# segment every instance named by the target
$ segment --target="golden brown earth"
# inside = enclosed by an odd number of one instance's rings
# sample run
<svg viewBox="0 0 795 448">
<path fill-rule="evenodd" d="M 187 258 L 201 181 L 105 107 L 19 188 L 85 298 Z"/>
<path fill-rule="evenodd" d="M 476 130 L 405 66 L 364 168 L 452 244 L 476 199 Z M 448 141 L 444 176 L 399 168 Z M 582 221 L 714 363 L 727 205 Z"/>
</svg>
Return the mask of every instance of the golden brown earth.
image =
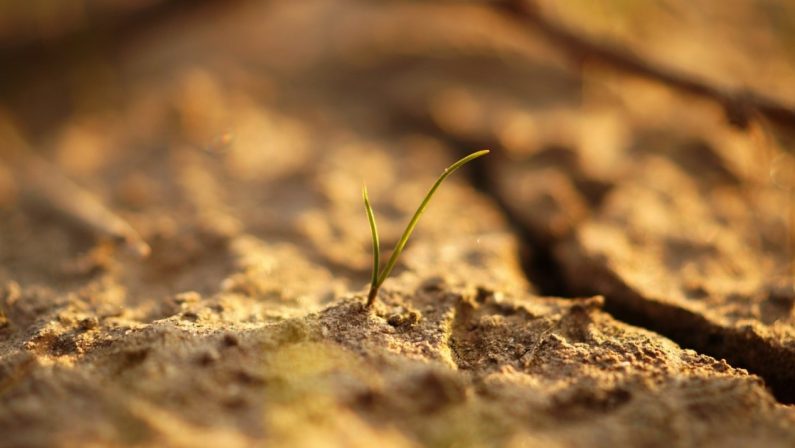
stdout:
<svg viewBox="0 0 795 448">
<path fill-rule="evenodd" d="M 106 2 L 75 1 L 57 11 L 8 7 L 0 39 L 0 251 L 0 446 L 510 446 L 778 446 L 795 447 L 795 163 L 787 127 L 740 99 L 730 104 L 587 58 L 567 58 L 560 42 L 506 8 L 486 2 L 245 1 L 229 2 L 162 0 L 127 8 Z M 795 104 L 794 10 L 782 2 L 739 2 L 720 12 L 669 0 L 639 6 L 616 1 L 595 12 L 589 2 L 539 2 L 551 17 L 590 38 L 601 36 L 725 92 L 740 88 L 771 95 L 782 104 Z M 362 182 L 369 187 L 385 250 L 394 246 L 411 214 L 438 174 L 457 157 L 485 146 L 494 151 L 456 174 L 441 187 L 372 310 L 363 307 L 370 271 L 370 236 L 361 199 Z M 763 54 L 766 70 L 755 72 Z"/>
</svg>

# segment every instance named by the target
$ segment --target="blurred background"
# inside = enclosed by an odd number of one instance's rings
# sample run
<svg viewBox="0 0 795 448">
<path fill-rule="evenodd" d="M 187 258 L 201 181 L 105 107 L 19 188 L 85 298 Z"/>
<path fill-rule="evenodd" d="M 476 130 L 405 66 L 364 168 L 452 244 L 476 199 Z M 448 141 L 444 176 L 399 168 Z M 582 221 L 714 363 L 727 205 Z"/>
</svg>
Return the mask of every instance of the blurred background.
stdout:
<svg viewBox="0 0 795 448">
<path fill-rule="evenodd" d="M 103 235 L 122 240 L 145 251 L 138 236 L 155 218 L 183 226 L 189 201 L 191 214 L 218 221 L 217 226 L 261 226 L 277 233 L 293 232 L 296 220 L 311 206 L 310 192 L 353 199 L 358 188 L 339 179 L 318 180 L 327 165 L 344 164 L 359 176 L 392 162 L 378 155 L 386 152 L 406 165 L 393 168 L 395 178 L 367 178 L 377 189 L 399 182 L 402 170 L 423 164 L 423 158 L 444 160 L 485 146 L 497 151 L 487 169 L 476 172 L 474 184 L 495 198 L 547 264 L 550 252 L 593 212 L 600 210 L 609 192 L 626 181 L 658 175 L 646 156 L 664 159 L 696 185 L 695 195 L 709 206 L 711 188 L 731 183 L 747 195 L 763 195 L 740 211 L 757 248 L 776 248 L 775 275 L 791 271 L 792 231 L 792 126 L 795 119 L 795 7 L 788 2 L 737 0 L 728 5 L 670 0 L 648 1 L 497 2 L 481 1 L 404 2 L 310 1 L 298 2 L 149 0 L 135 1 L 0 2 L 0 205 L 7 211 L 27 202 L 58 211 Z M 254 219 L 242 216 L 264 206 L 271 215 Z M 713 211 L 721 216 L 730 212 L 723 206 Z M 554 283 L 544 272 L 537 281 Z"/>
<path fill-rule="evenodd" d="M 125 420 L 127 410 L 143 403 L 206 427 L 227 425 L 258 439 L 263 431 L 251 405 L 219 387 L 208 387 L 219 407 L 208 414 L 199 382 L 204 380 L 191 357 L 172 378 L 163 373 L 174 356 L 165 349 L 143 383 L 138 373 L 116 377 L 111 341 L 126 347 L 127 329 L 167 328 L 163 332 L 236 331 L 224 345 L 265 325 L 315 313 L 362 293 L 370 276 L 370 236 L 361 202 L 361 183 L 369 186 L 385 249 L 394 245 L 423 194 L 443 168 L 465 154 L 488 147 L 493 153 L 457 173 L 433 201 L 397 270 L 391 297 L 414 295 L 413 277 L 476 284 L 499 292 L 564 297 L 605 296 L 605 309 L 619 319 L 660 333 L 680 344 L 759 374 L 780 402 L 795 403 L 795 20 L 795 3 L 787 0 L 509 1 L 0 0 L 0 355 L 3 372 L 24 372 L 0 385 L 0 394 L 28 373 L 28 352 L 39 350 L 37 362 L 97 363 L 93 373 L 117 387 L 105 396 L 93 378 L 67 370 L 57 380 L 81 385 L 75 401 L 58 404 L 61 415 L 43 407 L 18 410 L 32 428 L 71 426 L 74 404 L 85 394 L 97 417 L 116 404 L 119 434 L 135 439 L 136 427 Z M 426 421 L 407 420 L 424 435 Z M 132 366 L 147 358 L 132 350 Z M 211 352 L 203 366 L 219 361 Z M 191 433 L 175 423 L 175 434 Z M 168 348 L 181 353 L 182 341 Z"/>
</svg>

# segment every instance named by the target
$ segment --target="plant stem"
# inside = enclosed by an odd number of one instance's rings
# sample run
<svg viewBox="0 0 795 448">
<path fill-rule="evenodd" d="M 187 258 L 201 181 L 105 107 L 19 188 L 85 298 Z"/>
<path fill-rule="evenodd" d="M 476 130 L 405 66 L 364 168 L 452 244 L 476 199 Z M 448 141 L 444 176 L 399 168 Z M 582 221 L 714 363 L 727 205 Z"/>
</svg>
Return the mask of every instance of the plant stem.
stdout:
<svg viewBox="0 0 795 448">
<path fill-rule="evenodd" d="M 373 266 L 370 291 L 368 296 L 367 307 L 371 306 L 377 293 L 378 287 L 378 275 L 380 259 L 380 245 L 375 218 L 369 199 L 366 187 L 363 184 L 363 198 L 372 236 L 373 258 Z"/>
<path fill-rule="evenodd" d="M 372 284 L 368 294 L 368 298 L 366 304 L 366 308 L 367 308 L 371 307 L 374 302 L 378 292 L 379 287 L 377 286 L 372 286 Z"/>
</svg>

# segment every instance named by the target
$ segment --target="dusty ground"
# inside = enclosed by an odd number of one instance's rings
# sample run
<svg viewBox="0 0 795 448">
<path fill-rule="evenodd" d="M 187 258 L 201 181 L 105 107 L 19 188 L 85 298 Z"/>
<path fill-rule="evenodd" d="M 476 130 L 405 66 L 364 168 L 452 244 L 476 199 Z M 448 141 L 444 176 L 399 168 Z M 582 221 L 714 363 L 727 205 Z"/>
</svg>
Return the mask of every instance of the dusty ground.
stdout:
<svg viewBox="0 0 795 448">
<path fill-rule="evenodd" d="M 730 126 L 720 105 L 600 68 L 570 65 L 556 47 L 493 9 L 473 5 L 307 1 L 199 5 L 114 33 L 61 38 L 83 22 L 72 19 L 43 46 L 58 58 L 26 58 L 4 76 L 0 127 L 0 446 L 782 446 L 795 446 L 795 265 L 795 160 L 775 130 L 755 121 L 745 130 Z M 373 310 L 363 308 L 370 267 L 370 236 L 359 194 L 365 181 L 375 208 L 384 248 L 391 249 L 427 188 L 451 160 L 485 146 L 495 151 L 454 175 L 439 191 Z M 753 78 L 747 57 L 673 45 L 662 53 L 654 37 L 671 25 L 664 21 L 632 48 L 658 54 L 720 85 L 786 86 L 791 67 L 768 35 L 749 39 L 775 69 Z M 37 54 L 28 34 L 11 31 L 10 54 Z M 715 23 L 759 19 L 749 5 Z M 112 9 L 99 9 L 98 17 L 125 17 Z M 719 46 L 719 33 L 699 42 Z M 781 87 L 784 101 L 795 97 Z"/>
</svg>

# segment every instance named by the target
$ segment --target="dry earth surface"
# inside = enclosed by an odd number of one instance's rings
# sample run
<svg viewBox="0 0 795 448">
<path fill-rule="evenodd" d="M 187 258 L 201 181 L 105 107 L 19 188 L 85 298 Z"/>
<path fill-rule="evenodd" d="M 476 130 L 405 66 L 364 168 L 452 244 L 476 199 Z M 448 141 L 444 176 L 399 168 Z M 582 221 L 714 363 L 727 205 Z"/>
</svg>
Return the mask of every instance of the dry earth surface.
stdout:
<svg viewBox="0 0 795 448">
<path fill-rule="evenodd" d="M 763 124 L 740 130 L 729 125 L 720 107 L 653 84 L 590 66 L 571 66 L 553 45 L 488 6 L 454 3 L 316 1 L 207 3 L 125 32 L 66 40 L 61 58 L 27 60 L 4 78 L 0 126 L 0 446 L 567 446 L 795 446 L 795 265 L 795 161 Z M 360 196 L 364 180 L 374 203 L 384 248 L 392 248 L 426 190 L 449 162 L 483 146 L 495 151 L 452 176 L 439 191 L 373 309 L 363 308 L 370 267 L 370 236 Z M 97 17 L 129 15 L 102 5 Z M 31 45 L 20 30 L 13 45 Z M 75 18 L 62 33 L 82 26 Z"/>
</svg>

